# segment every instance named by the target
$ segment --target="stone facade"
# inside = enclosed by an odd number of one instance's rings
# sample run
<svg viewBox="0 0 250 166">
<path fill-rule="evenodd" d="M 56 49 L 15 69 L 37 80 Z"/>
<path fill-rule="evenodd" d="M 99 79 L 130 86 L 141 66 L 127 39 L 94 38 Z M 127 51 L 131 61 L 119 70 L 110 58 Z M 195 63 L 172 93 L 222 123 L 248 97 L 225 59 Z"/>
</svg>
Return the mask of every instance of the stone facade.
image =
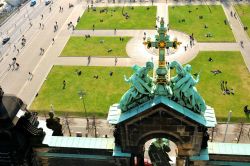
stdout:
<svg viewBox="0 0 250 166">
<path fill-rule="evenodd" d="M 139 114 L 134 117 L 127 120 L 116 125 L 115 137 L 117 141 L 115 142 L 121 147 L 123 152 L 131 153 L 138 158 L 143 158 L 144 152 L 144 144 L 149 140 L 155 138 L 166 138 L 170 140 L 176 144 L 178 149 L 177 165 L 184 165 L 184 160 L 188 158 L 189 156 L 198 155 L 202 146 L 203 135 L 206 131 L 206 127 L 177 112 L 171 108 L 163 104 L 159 104 Z"/>
</svg>

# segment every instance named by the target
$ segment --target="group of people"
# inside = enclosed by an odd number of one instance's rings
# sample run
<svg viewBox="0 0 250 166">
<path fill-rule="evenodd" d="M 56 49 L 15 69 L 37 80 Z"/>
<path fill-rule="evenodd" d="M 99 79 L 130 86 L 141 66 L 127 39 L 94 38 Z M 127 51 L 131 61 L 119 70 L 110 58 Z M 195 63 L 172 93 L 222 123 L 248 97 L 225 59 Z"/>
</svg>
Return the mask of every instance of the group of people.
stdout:
<svg viewBox="0 0 250 166">
<path fill-rule="evenodd" d="M 229 82 L 225 81 L 222 80 L 221 82 L 221 86 L 222 94 L 225 95 L 230 95 L 230 94 L 234 95 L 235 94 L 234 89 L 231 88 L 230 90 L 227 85 L 229 85 L 227 83 Z"/>
<path fill-rule="evenodd" d="M 12 72 L 14 70 L 18 70 L 20 66 L 19 63 L 16 62 L 16 57 L 15 57 L 11 59 L 13 60 L 12 61 L 9 65 L 9 69 L 7 70 L 11 70 L 12 68 Z"/>
<path fill-rule="evenodd" d="M 40 48 L 40 55 L 43 55 L 45 51 L 43 48 Z"/>
<path fill-rule="evenodd" d="M 194 34 L 192 33 L 189 37 L 189 44 L 185 45 L 184 47 L 184 51 L 187 51 L 188 46 L 190 45 L 191 49 L 193 45 L 194 47 Z"/>
</svg>

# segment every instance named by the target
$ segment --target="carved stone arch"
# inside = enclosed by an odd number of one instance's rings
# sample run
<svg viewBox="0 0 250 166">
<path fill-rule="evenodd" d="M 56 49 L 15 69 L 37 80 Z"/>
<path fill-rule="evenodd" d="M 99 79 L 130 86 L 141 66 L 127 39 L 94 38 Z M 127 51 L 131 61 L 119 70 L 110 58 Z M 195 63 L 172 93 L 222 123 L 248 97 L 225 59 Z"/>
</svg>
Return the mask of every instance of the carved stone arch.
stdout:
<svg viewBox="0 0 250 166">
<path fill-rule="evenodd" d="M 138 138 L 137 145 L 140 146 L 145 144 L 148 140 L 156 138 L 166 138 L 175 143 L 177 146 L 182 144 L 185 143 L 181 138 L 181 137 L 176 134 L 175 133 L 162 130 L 158 130 L 156 131 L 152 131 L 143 135 L 142 136 Z"/>
</svg>

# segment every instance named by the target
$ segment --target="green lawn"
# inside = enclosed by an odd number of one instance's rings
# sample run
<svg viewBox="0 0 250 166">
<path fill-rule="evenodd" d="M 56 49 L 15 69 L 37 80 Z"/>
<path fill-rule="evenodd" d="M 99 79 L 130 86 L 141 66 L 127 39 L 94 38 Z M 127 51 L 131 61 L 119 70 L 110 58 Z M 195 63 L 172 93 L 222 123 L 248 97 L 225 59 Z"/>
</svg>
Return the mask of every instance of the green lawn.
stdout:
<svg viewBox="0 0 250 166">
<path fill-rule="evenodd" d="M 228 24 L 226 26 L 224 22 L 226 18 L 223 9 L 220 5 L 212 5 L 208 6 L 204 5 L 199 5 L 197 6 L 170 6 L 169 9 L 170 29 L 172 29 L 182 31 L 189 34 L 189 35 L 194 34 L 195 39 L 201 42 L 234 42 L 235 40 L 232 32 Z M 212 36 L 213 37 L 208 37 L 206 36 L 209 32 Z M 200 19 L 200 17 L 201 16 L 204 18 Z M 204 28 L 206 24 L 207 28 Z"/>
<path fill-rule="evenodd" d="M 192 73 L 201 72 L 200 77 L 200 81 L 197 86 L 198 90 L 205 100 L 207 105 L 209 105 L 215 109 L 216 113 L 217 120 L 222 121 L 226 121 L 229 110 L 232 110 L 232 121 L 239 122 L 241 118 L 245 119 L 245 115 L 243 111 L 243 107 L 248 104 L 250 106 L 250 75 L 246 67 L 240 52 L 200 52 L 196 58 L 190 63 L 192 66 Z M 235 92 L 235 95 L 223 95 L 221 90 L 220 85 L 221 80 L 227 81 L 229 89 L 233 88 Z M 217 70 L 217 69 L 222 71 L 222 74 L 214 75 L 210 70 Z M 213 60 L 213 62 L 209 62 L 208 59 L 210 56 Z"/>
<path fill-rule="evenodd" d="M 126 50 L 126 46 L 127 42 L 132 38 L 130 37 L 124 37 L 124 41 L 120 41 L 120 37 L 95 37 L 87 38 L 85 41 L 85 37 L 77 37 L 73 36 L 75 37 L 70 37 L 70 38 L 63 50 L 61 54 L 61 56 L 111 56 L 126 57 L 127 55 Z M 109 49 L 112 49 L 112 52 L 108 52 Z M 99 41 L 104 41 L 103 43 Z"/>
<path fill-rule="evenodd" d="M 48 113 L 50 109 L 50 105 L 53 104 L 55 111 L 57 115 L 61 115 L 66 112 L 70 115 L 84 116 L 83 105 L 82 100 L 79 99 L 78 92 L 81 89 L 86 91 L 85 101 L 86 105 L 86 109 L 89 115 L 95 115 L 99 117 L 106 117 L 110 106 L 115 103 L 118 103 L 123 93 L 129 89 L 129 85 L 124 82 L 123 75 L 131 76 L 132 70 L 130 67 L 94 67 L 58 66 L 54 66 L 48 76 L 46 80 L 40 90 L 38 94 L 31 106 L 31 110 L 40 112 L 44 112 Z M 77 69 L 82 71 L 82 73 L 79 77 L 76 73 Z M 63 80 L 67 81 L 66 82 L 66 88 L 62 90 L 63 84 Z M 94 75 L 98 75 L 100 77 L 97 79 L 93 78 Z M 113 76 L 108 75 L 110 71 L 113 71 Z"/>
<path fill-rule="evenodd" d="M 127 29 L 154 29 L 156 16 L 156 8 L 157 7 L 153 6 L 148 7 L 145 6 L 141 7 L 124 7 L 124 11 L 122 7 L 108 7 L 104 8 L 97 7 L 95 12 L 91 8 L 89 11 L 86 9 L 84 13 L 76 27 L 76 29 L 93 29 L 93 25 L 95 25 L 95 29 Z M 124 15 L 123 17 L 122 10 L 124 14 L 125 13 L 128 13 L 129 18 L 127 20 Z M 104 10 L 102 9 L 106 9 L 108 10 L 107 14 L 106 12 L 100 13 L 100 10 Z M 99 21 L 103 19 L 103 22 Z"/>
<path fill-rule="evenodd" d="M 241 20 L 245 27 L 246 25 L 248 28 L 247 32 L 250 38 L 250 5 L 236 5 L 234 6 L 237 12 L 240 17 Z"/>
<path fill-rule="evenodd" d="M 108 112 L 109 106 L 115 103 L 118 103 L 122 95 L 129 89 L 129 85 L 123 81 L 123 74 L 129 76 L 133 73 L 131 67 L 92 67 L 54 66 L 43 85 L 31 106 L 31 110 L 41 112 L 48 112 L 50 109 L 50 105 L 53 104 L 55 110 L 58 115 L 68 112 L 71 115 L 84 116 L 83 105 L 81 100 L 79 99 L 78 92 L 81 89 L 85 90 L 87 94 L 85 97 L 86 108 L 89 115 L 97 115 L 95 116 L 106 118 Z M 200 77 L 200 81 L 197 87 L 198 90 L 205 100 L 207 105 L 211 106 L 215 109 L 218 122 L 219 121 L 226 121 L 229 109 L 233 111 L 232 117 L 232 121 L 239 122 L 243 117 L 245 120 L 245 115 L 242 108 L 250 102 L 250 75 L 245 65 L 240 52 L 200 52 L 198 56 L 190 63 L 192 66 L 192 73 L 201 72 Z M 220 87 L 220 83 L 222 80 L 227 81 L 229 89 L 234 89 L 236 95 L 223 95 Z M 217 69 L 223 72 L 221 74 L 215 75 L 210 70 L 217 70 Z M 77 69 L 83 71 L 79 77 L 76 73 Z M 63 89 L 63 80 L 66 80 L 66 89 Z M 213 62 L 207 61 L 210 56 L 213 60 Z M 113 76 L 109 75 L 110 70 L 114 72 Z M 98 79 L 93 78 L 94 75 L 99 75 Z"/>
</svg>

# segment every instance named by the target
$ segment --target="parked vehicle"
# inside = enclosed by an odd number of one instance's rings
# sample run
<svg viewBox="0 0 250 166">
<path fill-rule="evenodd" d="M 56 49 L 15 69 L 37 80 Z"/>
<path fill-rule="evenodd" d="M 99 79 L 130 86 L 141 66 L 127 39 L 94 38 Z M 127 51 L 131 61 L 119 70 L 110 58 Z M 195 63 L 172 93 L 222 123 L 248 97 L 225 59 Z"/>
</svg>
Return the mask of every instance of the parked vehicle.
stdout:
<svg viewBox="0 0 250 166">
<path fill-rule="evenodd" d="M 30 7 L 32 7 L 36 5 L 36 0 L 31 0 Z"/>
<path fill-rule="evenodd" d="M 50 4 L 51 2 L 51 0 L 45 0 L 45 4 L 46 6 Z"/>
<path fill-rule="evenodd" d="M 2 40 L 2 45 L 6 44 L 10 39 L 10 37 L 7 37 Z"/>
</svg>

